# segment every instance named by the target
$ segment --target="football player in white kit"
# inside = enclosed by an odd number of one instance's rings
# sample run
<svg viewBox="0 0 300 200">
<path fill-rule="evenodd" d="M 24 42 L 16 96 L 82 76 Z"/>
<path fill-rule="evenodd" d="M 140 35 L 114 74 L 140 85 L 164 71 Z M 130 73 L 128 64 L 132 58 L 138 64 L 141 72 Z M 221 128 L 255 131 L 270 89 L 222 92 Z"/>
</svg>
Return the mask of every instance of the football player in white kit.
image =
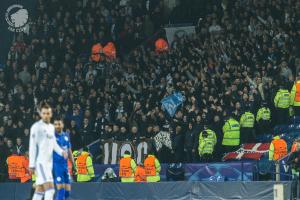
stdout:
<svg viewBox="0 0 300 200">
<path fill-rule="evenodd" d="M 36 177 L 36 187 L 34 195 L 32 200 L 42 200 L 43 196 L 45 200 L 52 200 L 55 192 L 54 188 L 52 172 L 53 162 L 53 151 L 57 152 L 58 154 L 64 156 L 66 160 L 68 156 L 67 153 L 60 148 L 56 141 L 55 134 L 55 130 L 54 126 L 50 123 L 52 115 L 52 110 L 50 106 L 46 103 L 42 103 L 40 107 L 39 112 L 41 119 L 33 124 L 30 131 L 29 161 L 29 167 L 31 171 L 35 173 Z"/>
</svg>

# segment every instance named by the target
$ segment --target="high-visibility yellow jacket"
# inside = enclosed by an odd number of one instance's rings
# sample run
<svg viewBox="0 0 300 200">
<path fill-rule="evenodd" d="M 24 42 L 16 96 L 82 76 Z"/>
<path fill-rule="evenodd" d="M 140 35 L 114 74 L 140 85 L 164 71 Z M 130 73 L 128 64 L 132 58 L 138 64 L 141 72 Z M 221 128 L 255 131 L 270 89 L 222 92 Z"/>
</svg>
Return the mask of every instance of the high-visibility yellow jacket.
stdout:
<svg viewBox="0 0 300 200">
<path fill-rule="evenodd" d="M 244 128 L 252 128 L 254 127 L 255 117 L 253 113 L 249 112 L 246 112 L 241 116 L 240 121 L 240 126 Z"/>
<path fill-rule="evenodd" d="M 290 104 L 290 97 L 291 99 L 289 91 L 285 89 L 279 89 L 276 94 L 275 98 L 274 99 L 274 104 L 276 108 L 289 108 Z"/>
<path fill-rule="evenodd" d="M 92 159 L 89 154 L 89 153 L 84 151 L 77 157 L 79 158 L 81 156 L 86 156 L 85 164 L 86 170 L 81 170 L 86 172 L 87 173 L 82 173 L 78 171 L 79 168 L 83 168 L 81 166 L 77 166 L 80 165 L 79 160 L 78 158 L 75 163 L 76 164 L 77 176 L 77 182 L 87 182 L 91 180 L 92 180 L 93 177 L 95 177 L 93 164 Z"/>
<path fill-rule="evenodd" d="M 282 139 L 278 136 L 275 136 L 272 141 L 269 148 L 269 160 L 278 160 L 282 158 L 286 155 L 287 155 L 287 143 Z"/>
<path fill-rule="evenodd" d="M 239 122 L 232 118 L 230 118 L 230 119 L 226 121 L 222 129 L 223 131 L 224 136 L 223 137 L 222 145 L 227 146 L 238 146 L 240 143 L 240 126 Z"/>
<path fill-rule="evenodd" d="M 136 163 L 134 159 L 131 159 L 130 161 L 131 173 L 131 177 L 121 177 L 121 182 L 134 182 L 135 177 L 134 176 L 135 171 L 137 167 Z M 131 156 L 126 154 L 122 157 L 125 158 L 131 158 Z M 121 169 L 121 166 L 120 167 Z"/>
<path fill-rule="evenodd" d="M 155 174 L 155 176 L 147 176 L 146 178 L 147 182 L 159 182 L 160 180 L 160 176 L 161 166 L 159 160 L 153 155 L 149 154 L 147 158 L 145 159 L 144 164 L 145 170 L 147 167 L 147 159 L 150 158 L 150 160 L 154 160 Z"/>
<path fill-rule="evenodd" d="M 270 109 L 266 107 L 263 107 L 259 109 L 257 113 L 256 120 L 258 122 L 261 120 L 270 120 L 271 118 L 271 113 Z"/>
<path fill-rule="evenodd" d="M 200 156 L 204 154 L 212 154 L 214 150 L 214 148 L 217 142 L 217 140 L 215 132 L 209 129 L 208 129 L 204 131 L 206 131 L 208 135 L 205 139 L 203 136 L 203 131 L 200 133 L 199 138 L 199 145 L 198 149 L 199 153 Z"/>
</svg>

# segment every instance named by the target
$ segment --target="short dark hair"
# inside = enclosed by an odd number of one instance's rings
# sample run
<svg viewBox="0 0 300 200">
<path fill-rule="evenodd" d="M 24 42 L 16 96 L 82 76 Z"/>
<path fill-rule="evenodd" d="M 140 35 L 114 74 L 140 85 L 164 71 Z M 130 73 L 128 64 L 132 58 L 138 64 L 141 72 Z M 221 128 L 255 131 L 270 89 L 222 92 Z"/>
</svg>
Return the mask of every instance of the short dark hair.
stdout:
<svg viewBox="0 0 300 200">
<path fill-rule="evenodd" d="M 46 109 L 51 109 L 51 106 L 45 101 L 41 101 L 43 102 L 40 102 L 39 106 L 39 110 Z"/>
<path fill-rule="evenodd" d="M 63 118 L 58 116 L 59 117 L 55 117 L 53 121 L 62 121 L 64 124 L 64 122 Z"/>
</svg>

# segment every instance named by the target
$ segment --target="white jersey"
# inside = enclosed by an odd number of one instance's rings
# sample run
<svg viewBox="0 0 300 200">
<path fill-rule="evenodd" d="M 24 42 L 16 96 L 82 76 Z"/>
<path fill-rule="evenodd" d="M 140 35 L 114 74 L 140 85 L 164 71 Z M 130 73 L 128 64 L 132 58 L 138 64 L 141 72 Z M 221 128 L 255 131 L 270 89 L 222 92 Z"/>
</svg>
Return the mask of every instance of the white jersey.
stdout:
<svg viewBox="0 0 300 200">
<path fill-rule="evenodd" d="M 30 132 L 30 136 L 29 157 L 29 167 L 32 168 L 36 168 L 40 165 L 46 166 L 47 165 L 51 168 L 52 168 L 53 162 L 53 151 L 54 151 L 60 155 L 62 155 L 63 151 L 59 146 L 56 141 L 55 134 L 55 129 L 53 125 L 49 123 L 49 124 L 44 122 L 41 120 L 32 125 Z"/>
</svg>

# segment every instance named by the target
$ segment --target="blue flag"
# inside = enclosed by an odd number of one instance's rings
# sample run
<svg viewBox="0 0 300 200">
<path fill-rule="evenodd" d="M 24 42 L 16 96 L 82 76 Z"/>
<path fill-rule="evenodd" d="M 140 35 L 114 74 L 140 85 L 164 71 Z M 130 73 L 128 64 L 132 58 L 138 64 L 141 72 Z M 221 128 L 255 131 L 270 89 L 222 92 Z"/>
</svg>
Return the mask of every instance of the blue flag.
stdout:
<svg viewBox="0 0 300 200">
<path fill-rule="evenodd" d="M 174 116 L 176 111 L 178 107 L 179 106 L 183 103 L 184 99 L 185 99 L 181 92 L 177 92 L 164 98 L 161 101 L 163 107 L 168 113 L 172 118 Z"/>
</svg>

